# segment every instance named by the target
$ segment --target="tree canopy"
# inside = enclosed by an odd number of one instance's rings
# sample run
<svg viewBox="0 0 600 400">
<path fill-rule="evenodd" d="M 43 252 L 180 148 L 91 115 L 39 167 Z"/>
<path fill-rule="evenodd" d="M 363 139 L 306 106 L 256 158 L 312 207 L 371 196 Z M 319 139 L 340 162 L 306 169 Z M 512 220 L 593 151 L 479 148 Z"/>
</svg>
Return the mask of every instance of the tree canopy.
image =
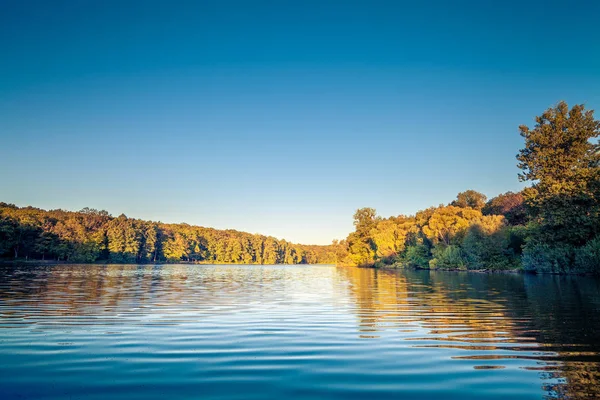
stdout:
<svg viewBox="0 0 600 400">
<path fill-rule="evenodd" d="M 483 194 L 474 190 L 467 190 L 458 194 L 456 199 L 451 204 L 451 205 L 463 208 L 472 208 L 477 210 L 481 210 L 486 204 L 487 197 Z"/>
<path fill-rule="evenodd" d="M 556 107 L 550 108 L 536 118 L 536 125 L 531 129 L 524 125 L 520 126 L 521 135 L 525 140 L 525 146 L 518 154 L 519 167 L 522 171 L 519 175 L 519 180 L 533 183 L 523 191 L 525 203 L 532 218 L 539 226 L 538 239 L 547 242 L 562 242 L 581 246 L 597 234 L 599 218 L 600 148 L 596 139 L 600 134 L 600 121 L 595 120 L 591 110 L 586 111 L 584 105 L 575 105 L 570 110 L 565 102 L 560 102 Z"/>
<path fill-rule="evenodd" d="M 230 230 L 219 230 L 185 224 L 168 224 L 131 218 L 124 215 L 113 217 L 107 212 L 86 208 L 78 212 L 59 210 L 47 211 L 31 207 L 20 207 L 0 202 L 0 256 L 4 258 L 54 260 L 73 262 L 146 263 L 169 262 L 183 262 L 273 264 L 334 263 L 336 258 L 334 246 L 300 245 L 271 237 Z"/>
</svg>

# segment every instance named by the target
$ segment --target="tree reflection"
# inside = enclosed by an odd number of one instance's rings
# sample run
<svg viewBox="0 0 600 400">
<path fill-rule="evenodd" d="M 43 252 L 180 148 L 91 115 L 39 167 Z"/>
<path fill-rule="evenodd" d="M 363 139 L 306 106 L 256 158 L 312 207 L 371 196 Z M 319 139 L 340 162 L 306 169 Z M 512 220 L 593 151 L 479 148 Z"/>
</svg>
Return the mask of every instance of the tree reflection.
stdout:
<svg viewBox="0 0 600 400">
<path fill-rule="evenodd" d="M 390 331 L 413 332 L 404 339 L 437 344 L 418 345 L 425 347 L 439 347 L 471 350 L 473 354 L 455 358 L 486 361 L 496 360 L 525 359 L 537 361 L 537 366 L 522 367 L 539 371 L 543 380 L 553 379 L 555 383 L 543 385 L 549 397 L 571 398 L 600 397 L 600 281 L 575 277 L 431 272 L 427 271 L 392 271 L 351 268 L 337 268 L 339 275 L 350 282 L 348 291 L 356 303 L 356 314 L 360 332 L 370 332 L 372 337 L 377 337 L 376 332 Z M 476 370 L 503 367 L 498 365 L 477 365 Z"/>
<path fill-rule="evenodd" d="M 600 397 L 600 282 L 592 279 L 573 277 L 407 271 L 390 271 L 353 268 L 251 267 L 227 266 L 191 267 L 187 265 L 109 265 L 100 267 L 62 265 L 15 268 L 2 267 L 0 286 L 0 315 L 3 329 L 28 324 L 41 331 L 57 323 L 95 325 L 99 316 L 107 325 L 127 327 L 128 323 L 142 324 L 159 322 L 163 324 L 200 323 L 211 316 L 218 325 L 225 315 L 240 315 L 241 320 L 260 327 L 260 322 L 268 319 L 274 328 L 294 329 L 294 325 L 285 326 L 287 318 L 306 319 L 314 326 L 327 318 L 311 319 L 306 313 L 323 311 L 342 314 L 337 322 L 350 324 L 329 326 L 339 330 L 352 325 L 355 317 L 358 335 L 363 338 L 388 338 L 403 346 L 446 349 L 457 364 L 466 363 L 483 372 L 503 368 L 521 368 L 538 373 L 547 396 L 565 398 Z M 276 320 L 271 313 L 275 308 L 278 312 Z"/>
</svg>

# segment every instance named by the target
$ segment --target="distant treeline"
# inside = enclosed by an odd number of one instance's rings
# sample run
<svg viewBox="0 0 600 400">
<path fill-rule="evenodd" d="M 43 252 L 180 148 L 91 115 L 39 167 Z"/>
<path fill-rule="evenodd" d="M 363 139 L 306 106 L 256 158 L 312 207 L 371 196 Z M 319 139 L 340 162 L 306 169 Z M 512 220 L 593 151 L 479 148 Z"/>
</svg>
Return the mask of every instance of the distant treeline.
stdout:
<svg viewBox="0 0 600 400">
<path fill-rule="evenodd" d="M 600 134 L 600 121 L 594 120 L 593 111 L 586 111 L 581 104 L 569 109 L 566 103 L 561 102 L 536 118 L 536 124 L 533 129 L 523 126 L 518 127 L 526 145 L 517 155 L 518 165 L 522 171 L 518 179 L 532 184 L 520 193 L 505 193 L 488 201 L 485 195 L 472 190 L 460 193 L 452 203 L 426 209 L 413 216 L 400 216 L 383 219 L 371 208 L 359 209 L 354 216 L 355 230 L 344 241 L 334 243 L 338 262 L 346 265 L 369 266 L 412 267 L 432 269 L 507 269 L 522 268 L 528 271 L 558 273 L 600 273 L 600 147 L 597 139 Z"/>
<path fill-rule="evenodd" d="M 31 207 L 17 207 L 11 204 L 0 203 L 0 257 L 12 259 L 41 260 L 52 260 L 79 263 L 108 262 L 113 263 L 141 263 L 188 262 L 262 264 L 294 264 L 335 263 L 335 255 L 331 246 L 301 245 L 291 243 L 271 237 L 232 230 L 220 230 L 184 224 L 168 224 L 129 218 L 124 215 L 113 217 L 107 212 L 86 208 L 78 212 L 59 210 L 47 211 Z"/>
</svg>

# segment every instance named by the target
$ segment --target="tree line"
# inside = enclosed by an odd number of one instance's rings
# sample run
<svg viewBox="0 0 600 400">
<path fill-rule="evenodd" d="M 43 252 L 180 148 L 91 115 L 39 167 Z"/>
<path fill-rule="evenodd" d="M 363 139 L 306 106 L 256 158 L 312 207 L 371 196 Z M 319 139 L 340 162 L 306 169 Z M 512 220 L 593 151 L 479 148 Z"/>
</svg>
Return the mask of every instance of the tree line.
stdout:
<svg viewBox="0 0 600 400">
<path fill-rule="evenodd" d="M 430 269 L 523 269 L 527 271 L 557 273 L 600 273 L 600 147 L 597 139 L 600 134 L 600 121 L 594 119 L 593 110 L 585 110 L 584 105 L 576 105 L 571 108 L 563 101 L 536 117 L 533 129 L 523 125 L 519 128 L 525 147 L 518 152 L 519 180 L 532 184 L 518 193 L 507 192 L 488 200 L 484 194 L 471 190 L 460 193 L 450 204 L 428 208 L 413 215 L 381 218 L 372 207 L 359 209 L 354 215 L 355 230 L 345 240 L 333 243 L 338 263 L 359 266 L 373 266 L 412 267 Z"/>
<path fill-rule="evenodd" d="M 531 184 L 519 193 L 508 192 L 488 200 L 484 194 L 471 190 L 459 193 L 451 203 L 425 209 L 413 215 L 382 218 L 371 208 L 358 209 L 354 215 L 355 230 L 348 237 L 329 246 L 299 245 L 270 237 L 231 230 L 219 230 L 185 224 L 167 224 L 130 218 L 123 215 L 112 217 L 108 212 L 85 208 L 78 212 L 39 209 L 0 203 L 0 257 L 81 262 L 146 263 L 169 262 L 191 262 L 269 264 L 336 263 L 341 265 L 407 267 L 434 269 L 523 269 L 527 271 L 561 273 L 600 273 L 600 147 L 597 139 L 600 134 L 600 121 L 594 119 L 593 112 L 580 104 L 570 108 L 564 101 L 537 116 L 533 128 L 523 125 L 518 128 L 525 144 L 517 156 L 520 180 Z"/>
<path fill-rule="evenodd" d="M 107 211 L 85 208 L 78 212 L 59 210 L 48 211 L 32 207 L 18 207 L 12 204 L 0 203 L 0 257 L 7 259 L 52 260 L 79 263 L 105 262 L 114 263 L 167 263 L 186 262 L 265 264 L 301 264 L 334 263 L 336 258 L 330 246 L 306 245 L 295 244 L 268 236 L 230 230 L 220 230 L 184 224 L 168 224 L 131 218 L 124 215 L 113 217 Z"/>
</svg>

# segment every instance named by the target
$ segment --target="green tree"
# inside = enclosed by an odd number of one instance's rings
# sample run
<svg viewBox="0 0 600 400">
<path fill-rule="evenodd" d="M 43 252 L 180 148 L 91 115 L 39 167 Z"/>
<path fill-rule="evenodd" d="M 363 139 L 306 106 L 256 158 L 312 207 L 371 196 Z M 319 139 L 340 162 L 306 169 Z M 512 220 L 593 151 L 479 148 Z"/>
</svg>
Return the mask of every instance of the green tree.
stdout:
<svg viewBox="0 0 600 400">
<path fill-rule="evenodd" d="M 483 194 L 474 190 L 467 190 L 458 194 L 456 199 L 450 205 L 463 208 L 469 207 L 477 210 L 481 210 L 486 204 L 487 197 Z"/>
<path fill-rule="evenodd" d="M 583 105 L 575 105 L 570 110 L 566 102 L 560 102 L 557 106 L 546 110 L 541 116 L 536 117 L 536 125 L 531 129 L 524 125 L 520 126 L 520 133 L 525 141 L 525 146 L 517 156 L 519 168 L 523 171 L 519 174 L 519 180 L 532 182 L 532 186 L 522 192 L 528 210 L 539 228 L 536 240 L 546 243 L 561 243 L 578 246 L 582 245 L 598 233 L 600 204 L 599 200 L 600 188 L 600 148 L 596 139 L 600 134 L 600 122 L 594 119 L 593 111 L 585 109 Z"/>
<path fill-rule="evenodd" d="M 12 253 L 14 248 L 17 244 L 17 235 L 16 228 L 18 224 L 14 219 L 5 217 L 0 217 L 0 255 L 8 254 Z"/>
<path fill-rule="evenodd" d="M 440 243 L 432 249 L 433 258 L 429 262 L 429 269 L 450 269 L 467 270 L 466 264 L 467 265 L 462 249 L 456 245 L 447 245 Z"/>
<path fill-rule="evenodd" d="M 119 263 L 134 263 L 140 261 L 138 257 L 142 246 L 142 232 L 136 220 L 128 218 L 122 213 L 119 217 L 112 220 L 108 223 L 107 231 L 108 245 L 111 261 Z"/>
<path fill-rule="evenodd" d="M 484 216 L 481 221 L 470 226 L 461 245 L 466 262 L 469 269 L 506 269 L 514 266 L 516 262 L 515 258 L 515 254 L 511 247 L 511 235 L 510 228 L 506 226 L 505 218 L 501 215 L 492 215 L 488 216 Z"/>
<path fill-rule="evenodd" d="M 423 240 L 419 240 L 408 245 L 404 254 L 403 255 L 402 260 L 406 266 L 417 268 L 429 268 L 429 262 L 431 258 L 430 248 L 427 245 Z"/>
</svg>

